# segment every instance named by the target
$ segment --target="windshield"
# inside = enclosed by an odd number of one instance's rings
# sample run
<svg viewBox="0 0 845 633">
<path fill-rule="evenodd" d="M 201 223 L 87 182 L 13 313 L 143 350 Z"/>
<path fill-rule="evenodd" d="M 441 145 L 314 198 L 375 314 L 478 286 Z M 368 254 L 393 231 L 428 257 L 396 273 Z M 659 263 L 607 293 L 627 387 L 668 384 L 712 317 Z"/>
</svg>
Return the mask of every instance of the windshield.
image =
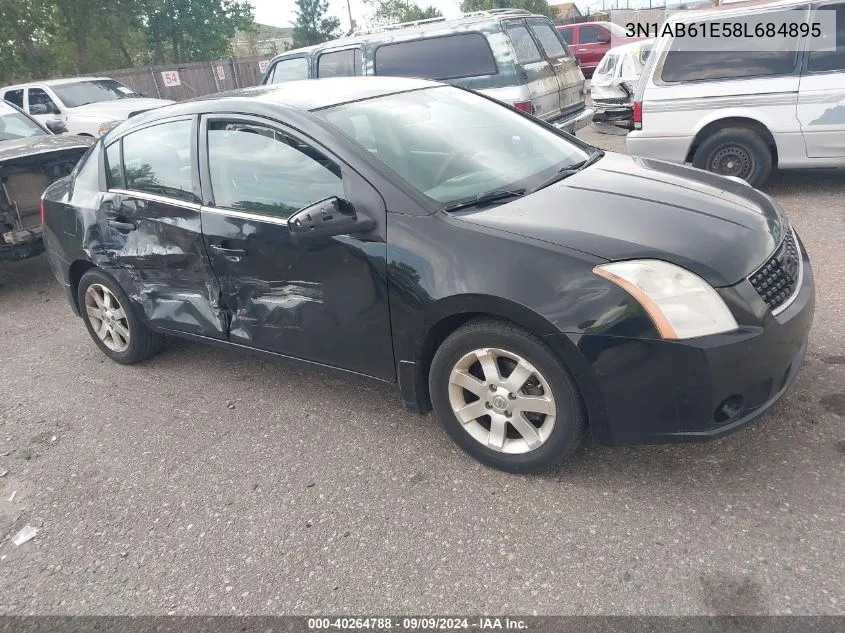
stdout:
<svg viewBox="0 0 845 633">
<path fill-rule="evenodd" d="M 334 106 L 317 113 L 376 156 L 410 185 L 433 200 L 445 205 L 496 190 L 532 189 L 560 170 L 586 160 L 588 153 L 558 134 L 508 108 L 475 94 L 451 87 L 436 87 Z"/>
<path fill-rule="evenodd" d="M 37 136 L 43 136 L 48 134 L 40 126 L 23 114 L 4 102 L 0 101 L 0 141 L 4 141 Z"/>
<path fill-rule="evenodd" d="M 138 98 L 142 96 L 114 80 L 104 80 L 82 81 L 74 83 L 59 84 L 51 86 L 53 90 L 66 107 L 72 108 L 88 104 L 127 98 Z"/>
</svg>

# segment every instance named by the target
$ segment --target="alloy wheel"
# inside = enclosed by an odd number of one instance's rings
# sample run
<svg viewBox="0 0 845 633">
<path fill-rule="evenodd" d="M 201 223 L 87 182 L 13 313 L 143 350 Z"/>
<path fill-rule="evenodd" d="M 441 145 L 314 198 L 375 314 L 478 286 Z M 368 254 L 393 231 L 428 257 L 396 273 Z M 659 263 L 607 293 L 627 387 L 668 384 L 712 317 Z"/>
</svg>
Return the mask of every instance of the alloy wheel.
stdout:
<svg viewBox="0 0 845 633">
<path fill-rule="evenodd" d="M 93 284 L 85 291 L 85 305 L 86 317 L 89 321 L 93 330 L 102 343 L 109 349 L 116 352 L 123 352 L 128 349 L 130 342 L 130 329 L 125 310 L 113 293 L 102 284 Z"/>
<path fill-rule="evenodd" d="M 468 434 L 485 447 L 498 452 L 510 454 L 522 454 L 538 449 L 551 435 L 556 420 L 556 405 L 550 386 L 543 376 L 530 362 L 513 352 L 496 348 L 480 348 L 466 354 L 457 361 L 450 374 L 448 391 L 450 404 L 456 417 Z"/>
</svg>

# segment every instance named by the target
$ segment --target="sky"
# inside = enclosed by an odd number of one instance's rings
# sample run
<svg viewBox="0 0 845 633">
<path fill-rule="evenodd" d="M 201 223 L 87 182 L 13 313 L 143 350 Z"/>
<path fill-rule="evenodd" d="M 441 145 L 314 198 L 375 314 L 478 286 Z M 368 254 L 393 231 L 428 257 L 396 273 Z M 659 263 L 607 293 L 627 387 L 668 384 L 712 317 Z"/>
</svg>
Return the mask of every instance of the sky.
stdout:
<svg viewBox="0 0 845 633">
<path fill-rule="evenodd" d="M 291 26 L 295 18 L 295 0 L 250 0 L 254 8 L 255 22 L 281 27 Z M 349 29 L 349 13 L 347 7 L 347 0 L 329 0 L 329 14 L 341 20 L 341 27 L 344 31 Z M 432 5 L 438 8 L 444 16 L 453 16 L 459 14 L 459 0 L 418 0 L 418 4 L 427 6 Z M 372 11 L 360 0 L 348 0 L 351 7 L 353 18 L 360 21 Z"/>
</svg>

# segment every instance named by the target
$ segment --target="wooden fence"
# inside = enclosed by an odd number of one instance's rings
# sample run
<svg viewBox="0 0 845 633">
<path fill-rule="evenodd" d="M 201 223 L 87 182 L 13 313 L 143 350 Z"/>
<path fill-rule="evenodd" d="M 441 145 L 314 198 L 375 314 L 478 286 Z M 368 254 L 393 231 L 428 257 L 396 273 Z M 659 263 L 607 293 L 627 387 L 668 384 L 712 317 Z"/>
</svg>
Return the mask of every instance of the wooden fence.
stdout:
<svg viewBox="0 0 845 633">
<path fill-rule="evenodd" d="M 258 85 L 270 56 L 264 56 L 203 62 L 196 62 L 177 64 L 155 65 L 94 73 L 89 76 L 107 76 L 113 78 L 146 97 L 167 99 L 178 101 L 233 89 Z"/>
</svg>

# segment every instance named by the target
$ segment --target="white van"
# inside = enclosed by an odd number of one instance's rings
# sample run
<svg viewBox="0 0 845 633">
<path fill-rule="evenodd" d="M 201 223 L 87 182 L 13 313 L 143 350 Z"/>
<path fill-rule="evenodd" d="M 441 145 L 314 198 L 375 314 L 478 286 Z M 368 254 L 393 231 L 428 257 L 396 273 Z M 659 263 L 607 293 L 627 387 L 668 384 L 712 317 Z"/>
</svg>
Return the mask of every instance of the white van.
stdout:
<svg viewBox="0 0 845 633">
<path fill-rule="evenodd" d="M 634 98 L 634 130 L 626 137 L 629 154 L 689 164 L 727 176 L 740 177 L 756 187 L 766 181 L 773 168 L 845 167 L 845 0 L 802 2 L 783 0 L 775 2 L 743 2 L 700 11 L 685 11 L 669 17 L 669 22 L 731 22 L 738 19 L 772 19 L 764 13 L 800 9 L 807 23 L 813 25 L 818 10 L 836 11 L 836 42 L 824 45 L 831 50 L 810 49 L 807 38 L 796 38 L 793 51 L 760 50 L 741 52 L 727 49 L 702 51 L 681 50 L 669 34 L 658 39 L 638 83 Z M 832 41 L 833 33 L 824 36 Z"/>
</svg>

